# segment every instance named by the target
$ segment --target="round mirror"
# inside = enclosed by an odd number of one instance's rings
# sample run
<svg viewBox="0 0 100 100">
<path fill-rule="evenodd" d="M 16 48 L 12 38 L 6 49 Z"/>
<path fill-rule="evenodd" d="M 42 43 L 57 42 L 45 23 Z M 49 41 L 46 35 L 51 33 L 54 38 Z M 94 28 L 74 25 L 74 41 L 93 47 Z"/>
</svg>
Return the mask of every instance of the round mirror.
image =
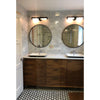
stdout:
<svg viewBox="0 0 100 100">
<path fill-rule="evenodd" d="M 31 42 L 34 46 L 39 48 L 46 47 L 50 42 L 52 38 L 52 35 L 50 30 L 47 26 L 39 24 L 37 25 L 35 25 L 35 26 L 31 28 L 29 35 L 29 38 Z"/>
<path fill-rule="evenodd" d="M 65 45 L 69 47 L 74 48 L 81 46 L 83 44 L 84 38 L 83 40 L 84 36 L 83 37 L 84 33 L 83 27 L 80 27 L 82 26 L 75 24 L 71 24 L 73 25 L 70 25 L 64 29 L 64 30 L 62 34 L 62 39 Z"/>
</svg>

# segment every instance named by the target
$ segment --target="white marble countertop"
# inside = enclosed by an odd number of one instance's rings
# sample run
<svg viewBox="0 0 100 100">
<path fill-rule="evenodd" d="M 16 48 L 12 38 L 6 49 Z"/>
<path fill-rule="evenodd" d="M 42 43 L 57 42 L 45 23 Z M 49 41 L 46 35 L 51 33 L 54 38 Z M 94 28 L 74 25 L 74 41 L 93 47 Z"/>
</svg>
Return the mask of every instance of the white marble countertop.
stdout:
<svg viewBox="0 0 100 100">
<path fill-rule="evenodd" d="M 65 56 L 67 55 L 59 54 L 47 54 L 47 56 L 43 57 L 31 57 L 28 55 L 27 55 L 22 58 L 33 59 L 67 59 L 80 60 L 84 60 L 84 58 L 78 58 L 72 57 L 74 58 L 70 57 Z"/>
</svg>

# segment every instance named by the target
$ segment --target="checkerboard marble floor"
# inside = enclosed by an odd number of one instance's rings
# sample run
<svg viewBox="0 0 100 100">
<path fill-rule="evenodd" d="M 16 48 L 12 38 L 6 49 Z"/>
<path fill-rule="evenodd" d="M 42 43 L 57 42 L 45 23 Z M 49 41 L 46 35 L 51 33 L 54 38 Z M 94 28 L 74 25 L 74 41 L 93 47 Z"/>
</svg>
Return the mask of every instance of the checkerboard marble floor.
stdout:
<svg viewBox="0 0 100 100">
<path fill-rule="evenodd" d="M 17 100 L 70 100 L 68 94 L 68 92 L 73 92 L 68 90 L 62 89 L 49 89 L 45 88 L 47 89 L 43 88 L 44 89 L 39 88 L 37 89 L 24 89 L 24 90 L 20 96 L 19 96 Z"/>
</svg>

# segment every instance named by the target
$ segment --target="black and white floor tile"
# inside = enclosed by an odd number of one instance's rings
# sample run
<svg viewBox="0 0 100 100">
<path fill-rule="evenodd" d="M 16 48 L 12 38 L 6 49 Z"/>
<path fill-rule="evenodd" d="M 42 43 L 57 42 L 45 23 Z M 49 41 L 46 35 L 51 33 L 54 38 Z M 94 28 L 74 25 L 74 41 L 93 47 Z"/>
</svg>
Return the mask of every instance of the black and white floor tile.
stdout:
<svg viewBox="0 0 100 100">
<path fill-rule="evenodd" d="M 68 100 L 68 97 L 67 99 L 68 95 L 67 90 L 53 89 L 25 89 L 22 93 L 17 100 Z"/>
<path fill-rule="evenodd" d="M 42 88 L 44 89 L 39 88 L 37 89 L 24 89 L 24 90 L 20 96 L 19 96 L 17 100 L 69 100 L 68 94 L 68 90 L 62 89 L 63 90 L 59 89 L 50 89 Z"/>
</svg>

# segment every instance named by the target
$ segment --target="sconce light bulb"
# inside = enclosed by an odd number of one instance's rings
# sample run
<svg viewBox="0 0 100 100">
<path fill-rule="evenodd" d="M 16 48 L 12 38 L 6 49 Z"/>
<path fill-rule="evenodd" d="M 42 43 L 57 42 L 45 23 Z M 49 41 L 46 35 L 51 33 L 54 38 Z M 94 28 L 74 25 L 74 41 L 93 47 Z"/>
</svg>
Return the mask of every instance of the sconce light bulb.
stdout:
<svg viewBox="0 0 100 100">
<path fill-rule="evenodd" d="M 48 19 L 46 18 L 40 18 L 41 21 L 46 21 Z"/>
<path fill-rule="evenodd" d="M 76 20 L 78 22 L 82 22 L 83 18 L 84 17 L 77 17 Z"/>
<path fill-rule="evenodd" d="M 74 19 L 74 17 L 68 17 L 67 20 L 68 23 L 71 23 Z"/>
<path fill-rule="evenodd" d="M 35 23 L 35 24 L 39 22 L 39 19 L 37 18 L 32 18 L 33 23 Z"/>
</svg>

